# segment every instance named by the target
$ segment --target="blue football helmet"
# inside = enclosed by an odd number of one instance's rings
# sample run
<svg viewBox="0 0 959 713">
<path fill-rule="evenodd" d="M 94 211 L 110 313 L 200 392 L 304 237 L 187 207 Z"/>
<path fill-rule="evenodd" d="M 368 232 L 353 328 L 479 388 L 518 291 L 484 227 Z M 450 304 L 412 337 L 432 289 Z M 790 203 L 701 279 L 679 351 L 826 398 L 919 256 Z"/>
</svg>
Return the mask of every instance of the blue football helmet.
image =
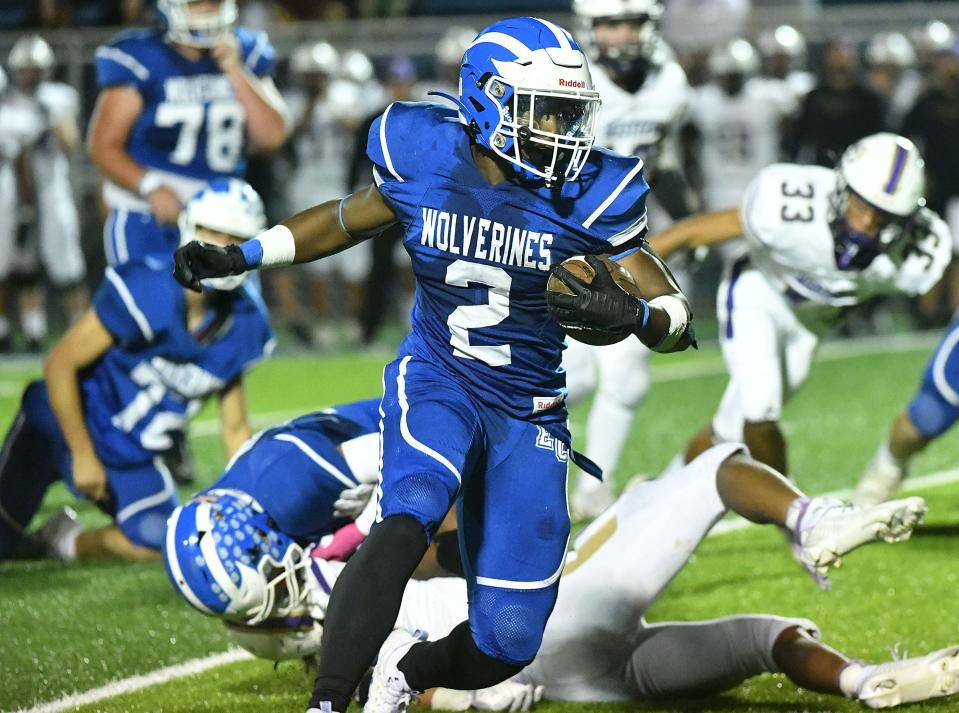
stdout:
<svg viewBox="0 0 959 713">
<path fill-rule="evenodd" d="M 298 543 L 277 529 L 271 518 L 253 498 L 240 490 L 216 489 L 197 496 L 177 508 L 169 519 L 163 553 L 167 574 L 179 594 L 191 605 L 202 613 L 253 626 L 268 619 L 289 617 L 304 611 L 308 605 L 307 572 L 311 558 Z"/>
<path fill-rule="evenodd" d="M 514 165 L 517 175 L 526 180 L 544 181 L 548 187 L 554 188 L 577 178 L 585 163 L 594 141 L 594 130 L 600 104 L 599 93 L 594 90 L 585 54 L 567 31 L 547 21 L 528 17 L 500 20 L 480 32 L 466 50 L 461 65 L 459 107 L 476 142 Z"/>
<path fill-rule="evenodd" d="M 236 0 L 219 0 L 217 9 L 213 12 L 195 15 L 188 6 L 195 0 L 157 0 L 157 8 L 166 37 L 170 41 L 189 46 L 204 48 L 212 47 L 224 38 L 237 20 L 238 12 Z"/>
<path fill-rule="evenodd" d="M 191 199 L 181 212 L 178 221 L 181 247 L 194 240 L 203 240 L 196 230 L 202 228 L 226 234 L 236 239 L 245 240 L 253 238 L 266 228 L 265 209 L 261 198 L 249 184 L 237 178 L 219 178 L 214 180 Z M 250 273 L 202 279 L 202 285 L 211 289 L 226 291 L 239 287 Z"/>
</svg>

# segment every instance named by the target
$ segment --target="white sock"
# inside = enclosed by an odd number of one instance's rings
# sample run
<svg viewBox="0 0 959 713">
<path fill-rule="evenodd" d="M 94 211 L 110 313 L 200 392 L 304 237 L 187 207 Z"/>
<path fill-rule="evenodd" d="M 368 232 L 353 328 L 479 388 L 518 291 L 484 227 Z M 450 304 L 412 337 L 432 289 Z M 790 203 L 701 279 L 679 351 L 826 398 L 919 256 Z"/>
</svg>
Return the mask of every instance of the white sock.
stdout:
<svg viewBox="0 0 959 713">
<path fill-rule="evenodd" d="M 888 440 L 884 440 L 880 445 L 874 457 L 874 461 L 877 467 L 882 471 L 889 471 L 897 473 L 900 477 L 904 477 L 904 472 L 908 463 L 908 458 L 904 459 L 898 458 L 892 454 L 889 448 Z"/>
<path fill-rule="evenodd" d="M 845 696 L 851 699 L 857 699 L 859 688 L 863 680 L 873 672 L 874 666 L 855 661 L 851 661 L 841 670 L 839 678 L 839 685 L 840 689 Z"/>
<path fill-rule="evenodd" d="M 21 316 L 21 321 L 24 332 L 29 339 L 39 341 L 46 337 L 47 331 L 47 320 L 44 308 L 33 308 L 24 309 Z"/>
<path fill-rule="evenodd" d="M 797 497 L 788 507 L 784 525 L 789 531 L 794 533 L 798 524 L 799 519 L 804 507 L 809 501 L 809 497 Z"/>
<path fill-rule="evenodd" d="M 587 422 L 585 455 L 602 468 L 605 480 L 611 484 L 623 449 L 630 432 L 636 409 L 621 404 L 599 392 L 594 399 Z"/>
<path fill-rule="evenodd" d="M 66 561 L 72 561 L 76 559 L 76 547 L 77 539 L 82 530 L 78 528 L 69 528 L 61 537 L 52 543 L 52 547 L 57 553 L 60 558 Z"/>
</svg>

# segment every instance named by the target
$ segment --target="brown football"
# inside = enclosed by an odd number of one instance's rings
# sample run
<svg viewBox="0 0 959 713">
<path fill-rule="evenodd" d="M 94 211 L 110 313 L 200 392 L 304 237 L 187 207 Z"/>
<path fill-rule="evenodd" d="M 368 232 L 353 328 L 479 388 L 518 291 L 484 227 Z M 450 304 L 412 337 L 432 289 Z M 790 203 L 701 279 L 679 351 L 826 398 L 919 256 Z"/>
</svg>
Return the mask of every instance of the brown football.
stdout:
<svg viewBox="0 0 959 713">
<path fill-rule="evenodd" d="M 587 344 L 600 346 L 616 343 L 626 338 L 630 333 L 626 331 L 619 333 L 586 329 L 567 329 L 567 334 L 574 339 Z M 628 293 L 638 297 L 641 296 L 639 289 L 632 277 L 624 268 L 617 263 L 605 257 L 600 257 L 600 259 L 618 286 Z M 575 256 L 563 261 L 562 266 L 575 276 L 587 283 L 591 283 L 595 275 L 593 268 L 587 263 L 584 256 Z M 573 294 L 559 279 L 551 275 L 547 284 L 547 291 L 564 294 Z"/>
</svg>

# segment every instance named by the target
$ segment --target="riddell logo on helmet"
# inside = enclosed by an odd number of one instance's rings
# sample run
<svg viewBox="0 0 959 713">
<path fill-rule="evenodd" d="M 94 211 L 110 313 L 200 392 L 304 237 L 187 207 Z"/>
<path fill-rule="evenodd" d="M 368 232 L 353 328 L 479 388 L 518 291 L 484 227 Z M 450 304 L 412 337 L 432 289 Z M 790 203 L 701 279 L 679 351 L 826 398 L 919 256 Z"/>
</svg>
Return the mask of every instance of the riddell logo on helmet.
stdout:
<svg viewBox="0 0 959 713">
<path fill-rule="evenodd" d="M 577 80 L 568 80 L 560 78 L 558 81 L 560 87 L 585 88 L 587 84 L 583 81 Z"/>
</svg>

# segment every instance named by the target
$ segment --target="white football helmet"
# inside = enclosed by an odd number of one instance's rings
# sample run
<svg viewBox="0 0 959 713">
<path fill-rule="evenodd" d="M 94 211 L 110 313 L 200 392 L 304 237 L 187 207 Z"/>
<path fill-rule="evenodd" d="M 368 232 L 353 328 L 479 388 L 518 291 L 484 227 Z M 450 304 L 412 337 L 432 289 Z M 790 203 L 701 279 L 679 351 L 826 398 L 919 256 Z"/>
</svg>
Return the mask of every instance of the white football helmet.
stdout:
<svg viewBox="0 0 959 713">
<path fill-rule="evenodd" d="M 293 73 L 298 75 L 313 74 L 324 74 L 332 77 L 336 75 L 340 65 L 340 59 L 339 52 L 328 42 L 303 43 L 295 48 L 290 58 L 290 68 Z"/>
<path fill-rule="evenodd" d="M 194 240 L 202 240 L 197 233 L 198 227 L 224 233 L 242 240 L 252 239 L 266 228 L 266 221 L 263 203 L 260 197 L 250 185 L 239 179 L 215 179 L 189 201 L 179 216 L 180 246 L 185 245 Z M 243 283 L 249 273 L 202 279 L 202 284 L 211 289 L 225 291 L 236 289 Z"/>
<path fill-rule="evenodd" d="M 777 55 L 785 55 L 798 64 L 805 60 L 807 45 L 805 38 L 796 28 L 790 25 L 781 25 L 775 28 L 763 31 L 757 38 L 757 45 L 763 57 L 769 57 Z"/>
<path fill-rule="evenodd" d="M 157 0 L 157 10 L 161 17 L 167 40 L 189 46 L 204 48 L 212 47 L 230 31 L 238 16 L 238 12 L 236 0 L 218 0 L 220 6 L 215 12 L 195 16 L 189 9 L 192 0 Z"/>
<path fill-rule="evenodd" d="M 919 27 L 911 32 L 911 39 L 917 50 L 927 53 L 934 53 L 952 50 L 956 40 L 955 33 L 946 23 L 936 20 Z"/>
<path fill-rule="evenodd" d="M 339 71 L 341 77 L 360 85 L 366 84 L 374 79 L 375 75 L 374 67 L 369 57 L 360 50 L 350 49 L 343 53 L 340 64 Z"/>
<path fill-rule="evenodd" d="M 829 220 L 836 244 L 837 264 L 842 268 L 864 268 L 876 255 L 903 236 L 914 217 L 925 204 L 925 186 L 924 163 L 915 145 L 907 138 L 891 133 L 878 133 L 862 139 L 845 150 L 836 168 L 837 189 L 831 202 Z M 847 225 L 846 216 L 850 192 L 879 212 L 883 222 L 878 236 L 867 236 L 852 229 Z"/>
<path fill-rule="evenodd" d="M 662 41 L 659 25 L 663 14 L 663 6 L 661 0 L 573 0 L 573 10 L 578 20 L 578 32 L 591 50 L 592 58 L 604 65 L 617 80 L 629 86 L 632 91 L 638 90 L 643 83 L 651 65 L 655 63 Z M 594 29 L 597 23 L 633 21 L 637 27 L 636 42 L 612 45 L 598 41 Z"/>
<path fill-rule="evenodd" d="M 43 72 L 49 71 L 55 65 L 55 57 L 51 47 L 41 36 L 34 34 L 21 36 L 14 44 L 8 56 L 8 69 L 14 72 L 22 70 L 33 69 Z"/>
<path fill-rule="evenodd" d="M 734 75 L 752 76 L 758 72 L 760 63 L 758 54 L 751 44 L 746 39 L 738 38 L 727 43 L 720 45 L 713 49 L 709 56 L 708 65 L 710 74 L 715 77 Z"/>
<path fill-rule="evenodd" d="M 435 46 L 435 58 L 438 65 L 458 67 L 461 63 L 463 55 L 470 44 L 478 33 L 474 28 L 463 26 L 452 26 L 444 33 Z"/>
<path fill-rule="evenodd" d="M 876 34 L 867 45 L 865 55 L 868 66 L 892 65 L 901 69 L 912 67 L 916 62 L 916 55 L 912 45 L 906 36 L 897 32 L 885 32 Z"/>
</svg>

